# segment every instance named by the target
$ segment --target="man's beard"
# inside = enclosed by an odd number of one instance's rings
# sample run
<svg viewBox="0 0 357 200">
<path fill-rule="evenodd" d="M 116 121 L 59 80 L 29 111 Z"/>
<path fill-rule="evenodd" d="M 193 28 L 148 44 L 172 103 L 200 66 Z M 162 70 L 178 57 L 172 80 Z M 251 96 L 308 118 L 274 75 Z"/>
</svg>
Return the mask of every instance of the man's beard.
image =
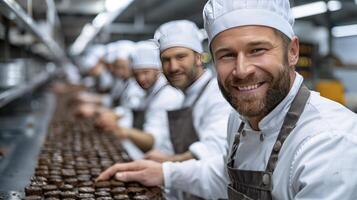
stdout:
<svg viewBox="0 0 357 200">
<path fill-rule="evenodd" d="M 225 98 L 231 105 L 235 109 L 243 116 L 248 117 L 264 117 L 269 113 L 286 97 L 289 92 L 290 88 L 290 78 L 289 73 L 290 71 L 288 67 L 284 67 L 284 69 L 278 73 L 278 77 L 274 78 L 270 75 L 269 87 L 264 97 L 260 100 L 251 98 L 245 98 L 245 96 L 241 96 L 233 95 L 229 88 L 233 89 L 231 85 L 237 85 L 237 83 L 250 83 L 256 78 L 252 77 L 249 77 L 244 80 L 234 80 L 234 78 L 228 78 L 225 82 L 225 87 L 223 87 L 222 83 L 218 80 L 220 90 Z"/>
<path fill-rule="evenodd" d="M 199 66 L 193 60 L 192 63 L 191 67 L 187 69 L 185 69 L 184 74 L 184 79 L 176 82 L 172 80 L 171 80 L 170 76 L 174 75 L 174 73 L 170 74 L 169 73 L 166 77 L 169 83 L 176 88 L 183 90 L 187 89 L 192 83 L 196 81 L 198 72 L 197 73 L 198 69 Z M 179 72 L 177 73 L 181 73 L 183 72 Z"/>
</svg>

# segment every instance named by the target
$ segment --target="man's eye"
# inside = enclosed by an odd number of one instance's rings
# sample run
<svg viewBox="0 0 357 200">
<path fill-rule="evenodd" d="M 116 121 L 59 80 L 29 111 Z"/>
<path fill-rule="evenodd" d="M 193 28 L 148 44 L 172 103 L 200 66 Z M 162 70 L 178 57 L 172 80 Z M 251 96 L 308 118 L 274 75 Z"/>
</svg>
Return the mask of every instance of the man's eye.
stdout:
<svg viewBox="0 0 357 200">
<path fill-rule="evenodd" d="M 225 54 L 219 57 L 221 59 L 231 59 L 235 57 L 235 54 L 231 53 L 226 53 L 228 54 Z"/>
<path fill-rule="evenodd" d="M 266 51 L 266 49 L 262 48 L 255 48 L 257 49 L 253 49 L 251 52 L 251 54 L 257 54 L 262 53 Z"/>
<path fill-rule="evenodd" d="M 178 55 L 177 58 L 179 60 L 183 59 L 187 56 L 185 55 Z"/>
</svg>

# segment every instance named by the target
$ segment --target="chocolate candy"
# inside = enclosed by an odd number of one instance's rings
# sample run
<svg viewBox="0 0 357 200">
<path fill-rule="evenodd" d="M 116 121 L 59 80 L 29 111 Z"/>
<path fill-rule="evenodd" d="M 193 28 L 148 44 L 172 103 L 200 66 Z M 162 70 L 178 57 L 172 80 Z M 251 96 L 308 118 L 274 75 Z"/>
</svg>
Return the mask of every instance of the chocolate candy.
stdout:
<svg viewBox="0 0 357 200">
<path fill-rule="evenodd" d="M 25 194 L 28 196 L 38 196 L 36 195 L 41 196 L 42 194 L 42 189 L 40 187 L 34 186 L 27 186 L 25 189 Z"/>
</svg>

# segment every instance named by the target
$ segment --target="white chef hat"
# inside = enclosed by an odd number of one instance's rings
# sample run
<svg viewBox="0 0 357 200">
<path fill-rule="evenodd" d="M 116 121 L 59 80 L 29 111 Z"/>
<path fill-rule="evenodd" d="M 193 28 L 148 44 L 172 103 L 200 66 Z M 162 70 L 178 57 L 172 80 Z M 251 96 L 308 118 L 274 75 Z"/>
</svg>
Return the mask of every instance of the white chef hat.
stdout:
<svg viewBox="0 0 357 200">
<path fill-rule="evenodd" d="M 80 66 L 80 70 L 84 72 L 87 72 L 93 68 L 97 65 L 100 59 L 98 57 L 91 55 L 86 55 L 80 58 L 79 59 Z"/>
<path fill-rule="evenodd" d="M 295 35 L 293 31 L 294 18 L 290 6 L 289 0 L 209 0 L 206 4 L 203 11 L 204 25 L 208 35 L 209 43 L 218 34 L 228 29 L 241 26 L 252 25 L 259 25 L 274 28 L 284 33 L 287 37 L 291 38 Z"/>
<path fill-rule="evenodd" d="M 82 71 L 88 71 L 95 67 L 98 63 L 105 55 L 106 49 L 105 51 L 105 46 L 100 44 L 97 44 L 90 47 L 86 51 L 85 55 L 83 55 L 80 59 L 80 66 Z"/>
<path fill-rule="evenodd" d="M 158 41 L 160 48 L 161 52 L 169 48 L 174 47 L 184 47 L 189 48 L 199 53 L 203 53 L 202 42 L 202 38 L 201 33 L 195 23 L 187 20 L 175 20 L 177 21 L 172 21 L 162 24 L 156 31 L 154 35 L 154 39 Z"/>
<path fill-rule="evenodd" d="M 160 69 L 161 67 L 160 55 L 160 51 L 157 45 L 154 41 L 148 40 L 144 41 L 141 41 L 137 43 L 136 42 L 136 47 L 134 52 L 132 56 L 132 68 L 135 69 L 152 68 L 156 69 Z"/>
<path fill-rule="evenodd" d="M 117 46 L 116 42 L 113 42 L 106 45 L 106 54 L 104 58 L 105 62 L 108 63 L 113 63 L 115 61 Z"/>
<path fill-rule="evenodd" d="M 130 59 L 130 58 L 132 54 L 135 50 L 135 44 L 133 41 L 127 40 L 120 40 L 115 43 L 115 51 L 113 55 L 113 61 L 119 59 L 126 59 L 124 60 Z"/>
</svg>

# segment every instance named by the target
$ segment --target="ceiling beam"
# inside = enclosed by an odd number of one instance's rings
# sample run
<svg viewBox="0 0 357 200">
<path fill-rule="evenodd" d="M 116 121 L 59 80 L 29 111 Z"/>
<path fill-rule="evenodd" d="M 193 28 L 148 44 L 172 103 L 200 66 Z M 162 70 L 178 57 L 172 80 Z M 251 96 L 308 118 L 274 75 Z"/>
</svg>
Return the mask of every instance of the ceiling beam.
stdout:
<svg viewBox="0 0 357 200">
<path fill-rule="evenodd" d="M 159 25 L 149 24 L 142 24 L 138 26 L 137 24 L 133 23 L 114 23 L 110 25 L 109 26 L 107 30 L 112 34 L 150 34 L 154 33 L 154 32 Z"/>
</svg>

